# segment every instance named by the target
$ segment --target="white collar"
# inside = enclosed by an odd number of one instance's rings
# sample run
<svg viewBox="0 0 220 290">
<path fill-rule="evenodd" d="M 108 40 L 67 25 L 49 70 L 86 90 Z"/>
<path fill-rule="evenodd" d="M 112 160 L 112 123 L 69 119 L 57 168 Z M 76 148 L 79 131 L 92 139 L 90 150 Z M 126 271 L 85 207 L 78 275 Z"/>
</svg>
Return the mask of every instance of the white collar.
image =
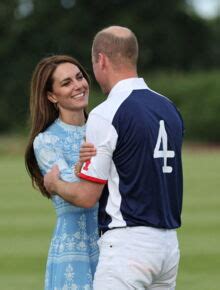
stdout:
<svg viewBox="0 0 220 290">
<path fill-rule="evenodd" d="M 134 78 L 130 78 L 122 80 L 115 84 L 114 86 L 111 90 L 108 96 L 108 98 L 110 98 L 114 95 L 121 91 L 130 91 L 143 89 L 147 89 L 148 87 L 143 78 L 140 78 L 136 77 Z"/>
</svg>

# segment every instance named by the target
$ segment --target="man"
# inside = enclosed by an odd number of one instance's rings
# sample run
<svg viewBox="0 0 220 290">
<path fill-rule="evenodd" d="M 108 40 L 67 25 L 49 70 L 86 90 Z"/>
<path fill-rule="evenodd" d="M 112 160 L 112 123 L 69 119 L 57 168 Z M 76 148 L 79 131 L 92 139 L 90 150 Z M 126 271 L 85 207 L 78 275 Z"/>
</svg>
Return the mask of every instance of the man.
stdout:
<svg viewBox="0 0 220 290">
<path fill-rule="evenodd" d="M 83 207 L 92 207 L 99 199 L 99 225 L 102 235 L 99 242 L 100 250 L 100 257 L 94 281 L 94 290 L 156 289 L 161 290 L 174 290 L 179 260 L 179 248 L 175 229 L 181 226 L 182 190 L 182 172 L 181 151 L 183 132 L 183 123 L 180 115 L 170 100 L 149 89 L 143 79 L 137 77 L 138 44 L 135 35 L 127 28 L 116 26 L 112 26 L 102 30 L 95 36 L 92 48 L 92 58 L 93 68 L 96 79 L 104 93 L 108 95 L 107 100 L 94 109 L 88 117 L 86 139 L 94 144 L 98 153 L 83 165 L 80 176 L 84 181 L 77 183 L 67 183 L 59 179 L 57 167 L 45 177 L 45 186 L 51 192 L 55 192 L 74 204 Z"/>
</svg>

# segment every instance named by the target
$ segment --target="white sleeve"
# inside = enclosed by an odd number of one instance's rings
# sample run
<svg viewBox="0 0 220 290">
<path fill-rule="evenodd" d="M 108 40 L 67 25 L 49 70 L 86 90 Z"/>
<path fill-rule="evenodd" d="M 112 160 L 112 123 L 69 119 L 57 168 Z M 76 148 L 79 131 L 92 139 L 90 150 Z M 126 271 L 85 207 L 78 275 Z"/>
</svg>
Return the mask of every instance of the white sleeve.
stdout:
<svg viewBox="0 0 220 290">
<path fill-rule="evenodd" d="M 112 161 L 113 152 L 114 152 L 118 136 L 116 130 L 109 121 L 98 115 L 94 113 L 91 113 L 87 122 L 86 137 L 87 141 L 92 143 L 96 148 L 97 152 L 96 156 L 93 157 L 83 165 L 80 175 L 80 179 L 81 178 L 99 183 L 106 183 L 108 179 L 111 165 Z"/>
</svg>

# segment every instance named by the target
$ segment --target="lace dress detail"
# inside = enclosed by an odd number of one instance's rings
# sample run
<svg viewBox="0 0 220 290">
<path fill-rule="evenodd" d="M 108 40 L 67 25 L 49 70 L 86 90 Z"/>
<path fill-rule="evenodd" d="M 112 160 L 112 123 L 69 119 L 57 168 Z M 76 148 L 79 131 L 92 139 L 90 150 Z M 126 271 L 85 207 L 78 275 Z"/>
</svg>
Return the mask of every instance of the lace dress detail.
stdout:
<svg viewBox="0 0 220 290">
<path fill-rule="evenodd" d="M 97 218 L 98 204 L 90 209 L 86 209 L 74 206 L 58 196 L 53 196 L 52 201 L 57 216 L 57 220 L 50 246 L 47 261 L 45 283 L 45 290 L 92 290 L 92 282 L 98 259 L 98 245 L 97 247 L 98 233 Z M 85 134 L 85 126 L 82 127 L 69 125 L 58 119 L 44 132 L 39 134 L 34 141 L 34 151 L 38 164 L 43 175 L 45 175 L 55 163 L 59 166 L 61 178 L 66 181 L 75 182 L 80 180 L 74 174 L 74 164 L 78 161 L 79 155 L 79 150 Z"/>
</svg>

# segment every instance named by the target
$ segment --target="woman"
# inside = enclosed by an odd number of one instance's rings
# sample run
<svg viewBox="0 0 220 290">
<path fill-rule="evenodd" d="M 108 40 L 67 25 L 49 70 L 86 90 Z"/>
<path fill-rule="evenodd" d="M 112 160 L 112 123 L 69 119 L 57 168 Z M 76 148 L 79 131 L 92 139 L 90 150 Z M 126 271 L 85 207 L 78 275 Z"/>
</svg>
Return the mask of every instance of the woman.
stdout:
<svg viewBox="0 0 220 290">
<path fill-rule="evenodd" d="M 25 156 L 26 167 L 32 179 L 32 184 L 40 189 L 41 193 L 49 198 L 51 197 L 43 186 L 43 177 L 51 168 L 56 163 L 59 167 L 62 180 L 73 182 L 78 180 L 74 173 L 74 166 L 79 158 L 79 150 L 85 134 L 85 128 L 86 114 L 85 109 L 88 104 L 89 86 L 89 78 L 86 72 L 79 62 L 70 56 L 60 55 L 56 55 L 44 59 L 38 64 L 33 74 L 31 85 L 30 105 L 32 126 L 30 137 Z M 98 251 L 97 242 L 98 238 L 97 221 L 97 206 L 90 209 L 77 208 L 60 197 L 55 195 L 51 198 L 57 214 L 57 221 L 49 251 L 46 270 L 45 287 L 46 290 L 82 289 L 92 289 L 92 281 L 98 258 Z"/>
</svg>

